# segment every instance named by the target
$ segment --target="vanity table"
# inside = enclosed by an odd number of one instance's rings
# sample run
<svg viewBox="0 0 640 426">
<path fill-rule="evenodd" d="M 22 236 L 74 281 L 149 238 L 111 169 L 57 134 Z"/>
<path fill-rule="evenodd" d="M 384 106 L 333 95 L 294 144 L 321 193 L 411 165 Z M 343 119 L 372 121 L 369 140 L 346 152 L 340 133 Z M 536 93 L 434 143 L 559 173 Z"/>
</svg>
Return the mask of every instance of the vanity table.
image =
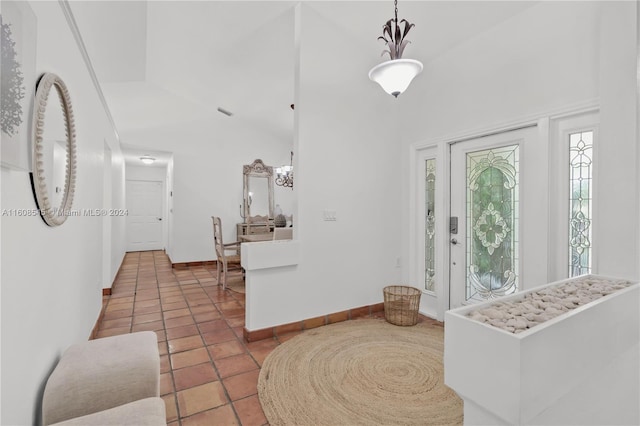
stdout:
<svg viewBox="0 0 640 426">
<path fill-rule="evenodd" d="M 239 235 L 237 239 L 241 242 L 257 242 L 272 241 L 273 239 L 273 233 L 265 233 L 263 234 L 243 235 Z"/>
<path fill-rule="evenodd" d="M 272 232 L 268 233 L 260 233 L 256 234 L 242 235 L 238 237 L 238 241 L 243 242 L 261 242 L 268 241 L 291 240 L 293 237 L 293 228 L 275 228 Z"/>
<path fill-rule="evenodd" d="M 242 241 L 241 237 L 249 234 L 248 229 L 248 223 L 237 223 L 236 225 L 237 239 L 238 241 Z M 273 222 L 269 222 L 269 234 L 266 234 L 271 236 L 274 231 L 274 227 L 275 227 Z"/>
</svg>

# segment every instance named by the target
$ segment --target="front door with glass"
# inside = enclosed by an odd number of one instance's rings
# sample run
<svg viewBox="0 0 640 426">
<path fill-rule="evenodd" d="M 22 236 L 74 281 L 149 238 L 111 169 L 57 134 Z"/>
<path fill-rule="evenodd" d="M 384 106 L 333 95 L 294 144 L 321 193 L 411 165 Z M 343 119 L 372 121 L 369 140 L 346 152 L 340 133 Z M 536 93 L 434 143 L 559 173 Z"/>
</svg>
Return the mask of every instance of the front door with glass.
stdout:
<svg viewBox="0 0 640 426">
<path fill-rule="evenodd" d="M 523 252 L 530 256 L 547 252 L 546 219 L 540 216 L 547 210 L 548 200 L 535 199 L 546 193 L 547 181 L 543 172 L 537 179 L 532 172 L 542 144 L 537 141 L 537 127 L 531 127 L 451 144 L 451 215 L 456 226 L 451 226 L 450 243 L 450 304 L 452 308 L 513 293 L 521 289 L 524 278 L 533 283 L 546 279 L 546 265 L 543 272 L 527 265 L 536 262 L 523 262 Z M 528 210 L 526 215 L 522 208 L 526 205 Z M 528 226 L 522 223 L 528 221 Z"/>
</svg>

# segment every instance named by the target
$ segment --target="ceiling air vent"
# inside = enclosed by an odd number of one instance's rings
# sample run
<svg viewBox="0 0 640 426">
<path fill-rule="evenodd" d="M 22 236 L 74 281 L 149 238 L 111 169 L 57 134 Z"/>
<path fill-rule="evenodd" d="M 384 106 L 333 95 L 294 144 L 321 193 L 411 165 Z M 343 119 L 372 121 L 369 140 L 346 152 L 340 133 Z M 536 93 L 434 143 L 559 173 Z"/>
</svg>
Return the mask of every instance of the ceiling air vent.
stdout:
<svg viewBox="0 0 640 426">
<path fill-rule="evenodd" d="M 233 114 L 233 113 L 223 108 L 219 107 L 218 106 L 217 111 L 223 114 L 228 116 L 232 116 Z"/>
</svg>

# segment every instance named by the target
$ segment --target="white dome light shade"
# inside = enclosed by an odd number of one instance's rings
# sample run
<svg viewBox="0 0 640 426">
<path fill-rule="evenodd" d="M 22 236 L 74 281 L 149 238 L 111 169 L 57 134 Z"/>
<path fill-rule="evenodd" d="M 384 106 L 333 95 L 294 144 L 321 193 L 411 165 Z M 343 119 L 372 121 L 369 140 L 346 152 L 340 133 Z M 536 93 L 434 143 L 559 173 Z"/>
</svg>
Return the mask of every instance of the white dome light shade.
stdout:
<svg viewBox="0 0 640 426">
<path fill-rule="evenodd" d="M 140 157 L 140 159 L 144 164 L 149 165 L 154 163 L 155 160 L 156 159 L 150 156 L 142 156 L 144 157 Z"/>
<path fill-rule="evenodd" d="M 421 62 L 411 59 L 396 59 L 384 62 L 371 69 L 369 73 L 369 78 L 373 81 L 377 82 L 382 88 L 386 92 L 396 97 L 407 89 L 412 80 L 423 70 L 423 66 Z"/>
</svg>

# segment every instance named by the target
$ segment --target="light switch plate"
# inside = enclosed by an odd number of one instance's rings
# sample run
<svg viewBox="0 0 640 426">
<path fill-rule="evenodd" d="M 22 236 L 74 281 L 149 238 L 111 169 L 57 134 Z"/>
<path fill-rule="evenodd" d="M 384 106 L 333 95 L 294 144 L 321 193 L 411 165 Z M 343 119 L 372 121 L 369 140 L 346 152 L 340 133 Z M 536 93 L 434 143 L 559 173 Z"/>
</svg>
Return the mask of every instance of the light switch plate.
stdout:
<svg viewBox="0 0 640 426">
<path fill-rule="evenodd" d="M 336 221 L 336 212 L 335 210 L 325 209 L 323 212 L 323 220 L 326 221 Z"/>
</svg>

